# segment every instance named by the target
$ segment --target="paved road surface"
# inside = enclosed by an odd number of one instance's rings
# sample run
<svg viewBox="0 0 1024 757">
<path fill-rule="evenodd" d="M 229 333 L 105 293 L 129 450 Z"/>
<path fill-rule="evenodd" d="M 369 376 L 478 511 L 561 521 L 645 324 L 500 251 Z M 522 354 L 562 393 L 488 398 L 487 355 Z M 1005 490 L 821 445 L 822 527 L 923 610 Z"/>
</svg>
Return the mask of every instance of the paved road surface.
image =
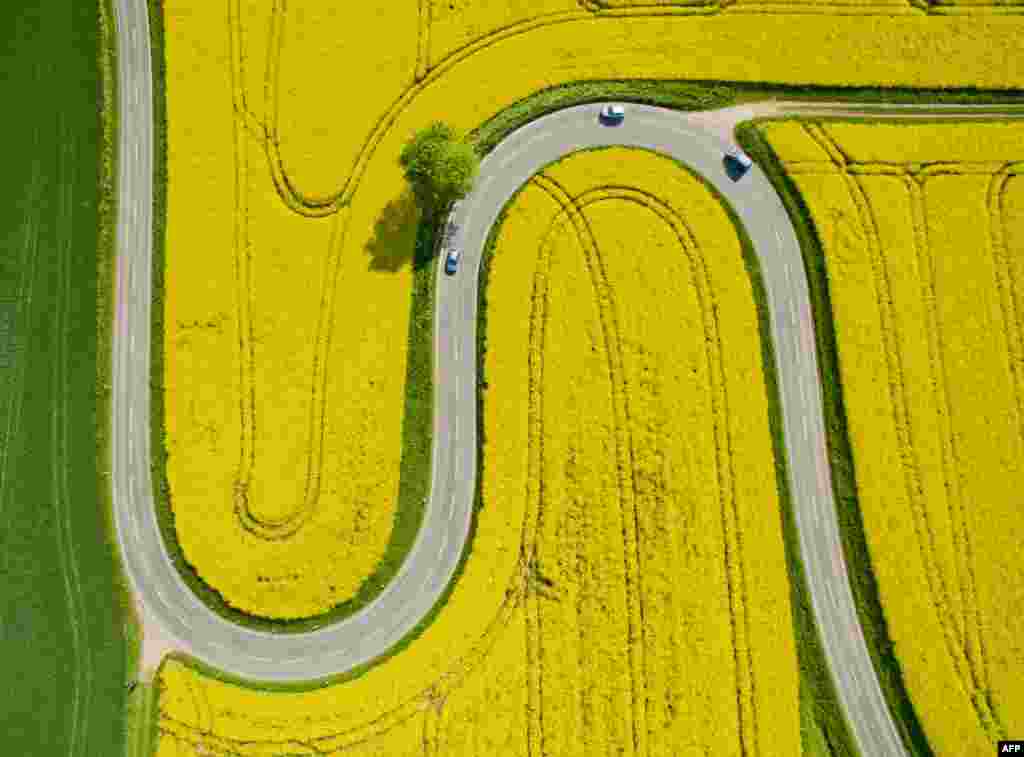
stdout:
<svg viewBox="0 0 1024 757">
<path fill-rule="evenodd" d="M 547 163 L 583 147 L 617 144 L 643 146 L 670 155 L 706 176 L 734 206 L 760 257 L 771 312 L 791 482 L 801 546 L 815 612 L 844 707 L 864 756 L 905 754 L 880 691 L 858 624 L 840 544 L 827 464 L 811 311 L 797 240 L 779 198 L 756 166 L 739 185 L 726 180 L 721 163 L 722 146 L 730 140 L 734 124 L 758 114 L 827 110 L 810 104 L 766 104 L 691 115 L 632 105 L 621 128 L 599 126 L 596 105 L 567 109 L 532 122 L 510 136 L 482 162 L 480 182 L 458 211 L 463 258 L 458 276 L 439 275 L 435 330 L 435 405 L 432 485 L 424 524 L 400 572 L 377 600 L 353 617 L 330 627 L 300 635 L 274 635 L 236 627 L 214 614 L 193 596 L 174 568 L 162 544 L 156 520 L 149 469 L 149 399 L 153 144 L 151 69 L 147 13 L 145 0 L 116 0 L 120 106 L 118 268 L 113 381 L 113 491 L 116 522 L 124 562 L 146 620 L 146 630 L 178 641 L 177 647 L 210 664 L 240 676 L 272 680 L 302 680 L 338 673 L 378 656 L 405 635 L 432 606 L 452 576 L 469 532 L 476 468 L 476 409 L 475 394 L 477 273 L 485 237 L 504 203 L 523 182 Z M 853 103 L 839 108 L 862 109 Z"/>
</svg>

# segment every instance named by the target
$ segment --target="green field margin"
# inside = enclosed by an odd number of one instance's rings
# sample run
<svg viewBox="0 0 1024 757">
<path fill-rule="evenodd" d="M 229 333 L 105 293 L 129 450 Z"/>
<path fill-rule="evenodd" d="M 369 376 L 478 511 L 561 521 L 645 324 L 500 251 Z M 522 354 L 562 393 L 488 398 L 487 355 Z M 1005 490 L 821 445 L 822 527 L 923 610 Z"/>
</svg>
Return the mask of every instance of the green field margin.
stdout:
<svg viewBox="0 0 1024 757">
<path fill-rule="evenodd" d="M 824 251 L 807 205 L 776 155 L 759 130 L 759 125 L 766 122 L 797 119 L 757 119 L 740 125 L 737 130 L 737 140 L 766 174 L 782 200 L 798 238 L 811 299 L 826 433 L 827 451 L 830 466 L 833 492 L 846 565 L 862 631 L 886 701 L 904 745 L 913 757 L 934 757 L 907 693 L 900 664 L 894 653 L 871 564 L 861 513 L 839 368 L 839 360 Z"/>
</svg>

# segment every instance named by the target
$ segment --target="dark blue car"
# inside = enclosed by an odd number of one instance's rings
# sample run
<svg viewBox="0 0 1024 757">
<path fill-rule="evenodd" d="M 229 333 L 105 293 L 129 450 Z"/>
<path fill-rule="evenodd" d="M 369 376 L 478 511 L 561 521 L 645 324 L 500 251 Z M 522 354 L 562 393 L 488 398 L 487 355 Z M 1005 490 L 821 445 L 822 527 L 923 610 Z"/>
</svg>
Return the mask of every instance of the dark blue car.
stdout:
<svg viewBox="0 0 1024 757">
<path fill-rule="evenodd" d="M 599 119 L 604 123 L 608 125 L 617 125 L 623 122 L 625 115 L 624 106 L 613 104 L 603 106 L 599 115 Z"/>
<path fill-rule="evenodd" d="M 445 274 L 452 275 L 456 273 L 458 264 L 460 257 L 460 251 L 457 249 L 451 249 L 447 254 L 445 261 Z"/>
<path fill-rule="evenodd" d="M 752 160 L 742 150 L 736 149 L 732 149 L 726 153 L 723 160 L 726 172 L 730 179 L 734 181 L 738 181 L 749 171 L 752 166 Z"/>
</svg>

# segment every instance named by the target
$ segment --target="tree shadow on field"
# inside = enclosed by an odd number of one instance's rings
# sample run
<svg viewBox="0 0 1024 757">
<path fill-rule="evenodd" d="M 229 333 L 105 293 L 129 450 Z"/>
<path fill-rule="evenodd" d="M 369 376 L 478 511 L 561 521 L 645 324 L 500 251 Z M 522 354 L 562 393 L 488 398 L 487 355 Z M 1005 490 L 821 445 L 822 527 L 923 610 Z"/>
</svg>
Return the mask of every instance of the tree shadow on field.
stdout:
<svg viewBox="0 0 1024 757">
<path fill-rule="evenodd" d="M 375 271 L 396 272 L 413 261 L 416 248 L 417 231 L 421 214 L 412 192 L 406 189 L 402 194 L 391 200 L 385 207 L 375 224 L 373 236 L 367 243 L 366 250 L 369 256 L 369 269 Z"/>
</svg>

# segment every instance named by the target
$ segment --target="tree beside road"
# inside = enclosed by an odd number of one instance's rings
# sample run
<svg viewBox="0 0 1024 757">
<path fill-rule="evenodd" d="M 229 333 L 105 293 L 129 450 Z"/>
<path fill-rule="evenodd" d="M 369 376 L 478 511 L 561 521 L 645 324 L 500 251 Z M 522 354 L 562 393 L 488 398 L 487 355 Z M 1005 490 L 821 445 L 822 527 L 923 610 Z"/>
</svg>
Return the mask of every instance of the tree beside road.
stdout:
<svg viewBox="0 0 1024 757">
<path fill-rule="evenodd" d="M 400 154 L 399 161 L 410 184 L 418 205 L 426 217 L 431 218 L 438 212 L 470 192 L 479 169 L 480 159 L 474 146 L 457 133 L 450 125 L 437 121 L 416 132 L 405 145 Z"/>
</svg>

